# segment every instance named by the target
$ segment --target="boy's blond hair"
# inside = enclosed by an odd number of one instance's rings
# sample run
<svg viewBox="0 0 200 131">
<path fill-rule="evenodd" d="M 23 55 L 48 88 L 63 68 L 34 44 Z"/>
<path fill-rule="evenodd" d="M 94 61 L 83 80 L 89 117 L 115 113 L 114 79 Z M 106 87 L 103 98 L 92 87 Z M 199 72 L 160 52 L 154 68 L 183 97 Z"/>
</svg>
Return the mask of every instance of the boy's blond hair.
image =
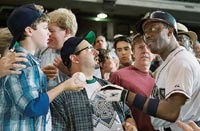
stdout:
<svg viewBox="0 0 200 131">
<path fill-rule="evenodd" d="M 57 9 L 53 11 L 48 14 L 50 18 L 50 23 L 54 23 L 59 27 L 64 30 L 69 29 L 71 33 L 72 36 L 75 36 L 78 28 L 78 26 L 75 15 L 74 14 L 71 10 L 64 8 L 60 8 L 58 9 Z"/>
</svg>

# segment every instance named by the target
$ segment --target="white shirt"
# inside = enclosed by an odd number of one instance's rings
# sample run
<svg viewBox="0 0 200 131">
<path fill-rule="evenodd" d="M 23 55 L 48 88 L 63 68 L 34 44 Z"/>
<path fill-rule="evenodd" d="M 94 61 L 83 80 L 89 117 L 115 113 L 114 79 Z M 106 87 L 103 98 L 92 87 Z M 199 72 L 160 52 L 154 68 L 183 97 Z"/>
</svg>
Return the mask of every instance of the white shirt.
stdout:
<svg viewBox="0 0 200 131">
<path fill-rule="evenodd" d="M 180 114 L 178 119 L 184 122 L 188 122 L 186 121 L 191 120 L 197 121 L 200 120 L 200 92 L 199 94 L 200 88 L 200 66 L 198 62 L 194 56 L 183 47 L 180 46 L 175 50 L 171 53 L 169 55 L 167 58 L 160 66 L 156 71 L 155 79 L 156 81 L 157 89 L 154 90 L 152 96 L 161 99 L 166 99 L 171 95 L 175 93 L 180 93 L 186 96 L 188 99 L 187 101 L 181 108 Z M 155 129 L 161 129 L 163 127 L 170 127 L 172 130 L 177 131 L 181 130 L 175 123 L 171 123 L 157 118 L 152 117 L 152 123 Z"/>
<path fill-rule="evenodd" d="M 111 102 L 106 102 L 104 98 L 96 93 L 99 88 L 101 88 L 101 86 L 97 81 L 94 83 L 89 83 L 85 88 L 89 99 L 90 99 L 92 106 L 93 104 L 94 114 L 92 115 L 93 121 L 94 131 L 123 131 L 123 129 L 122 124 L 116 111 L 114 110 Z"/>
</svg>

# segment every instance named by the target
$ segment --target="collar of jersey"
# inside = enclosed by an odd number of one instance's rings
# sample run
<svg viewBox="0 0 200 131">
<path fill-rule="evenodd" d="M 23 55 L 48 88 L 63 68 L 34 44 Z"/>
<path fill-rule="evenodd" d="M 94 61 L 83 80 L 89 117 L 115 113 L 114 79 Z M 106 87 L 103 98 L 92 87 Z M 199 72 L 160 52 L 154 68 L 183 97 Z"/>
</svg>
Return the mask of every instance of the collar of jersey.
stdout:
<svg viewBox="0 0 200 131">
<path fill-rule="evenodd" d="M 94 78 L 90 80 L 86 80 L 87 84 L 91 84 L 96 82 L 96 79 Z"/>
</svg>

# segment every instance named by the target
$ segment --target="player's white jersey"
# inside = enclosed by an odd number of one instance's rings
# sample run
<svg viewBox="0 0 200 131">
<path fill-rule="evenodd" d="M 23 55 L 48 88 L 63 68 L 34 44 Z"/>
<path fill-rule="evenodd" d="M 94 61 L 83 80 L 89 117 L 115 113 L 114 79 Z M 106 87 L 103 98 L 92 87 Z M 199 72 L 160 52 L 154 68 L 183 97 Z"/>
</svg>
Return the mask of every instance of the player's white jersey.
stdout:
<svg viewBox="0 0 200 131">
<path fill-rule="evenodd" d="M 200 120 L 200 69 L 200 65 L 194 55 L 189 52 L 183 47 L 178 47 L 177 49 L 170 53 L 170 54 L 167 58 L 160 66 L 156 71 L 155 78 L 157 87 L 153 90 L 152 97 L 162 99 L 167 99 L 171 94 L 176 93 L 180 93 L 185 95 L 188 99 L 186 103 L 181 108 L 180 114 L 178 119 L 186 123 L 188 120 L 192 120 L 196 121 Z M 172 127 L 170 128 L 174 131 L 178 131 L 182 129 L 177 127 L 175 123 L 171 123 L 157 118 L 152 117 L 152 123 L 155 129 L 159 129 L 162 127 Z"/>
</svg>

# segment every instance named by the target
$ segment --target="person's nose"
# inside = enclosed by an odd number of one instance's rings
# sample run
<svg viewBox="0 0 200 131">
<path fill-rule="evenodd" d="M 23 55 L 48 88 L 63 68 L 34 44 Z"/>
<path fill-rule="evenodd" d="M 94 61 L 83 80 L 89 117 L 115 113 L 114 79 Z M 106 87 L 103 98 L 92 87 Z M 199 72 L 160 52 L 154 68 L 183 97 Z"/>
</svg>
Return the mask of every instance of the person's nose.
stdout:
<svg viewBox="0 0 200 131">
<path fill-rule="evenodd" d="M 48 29 L 48 35 L 50 38 L 51 33 L 52 34 Z"/>
<path fill-rule="evenodd" d="M 150 52 L 149 48 L 146 44 L 143 49 L 145 53 L 146 52 Z"/>
</svg>

